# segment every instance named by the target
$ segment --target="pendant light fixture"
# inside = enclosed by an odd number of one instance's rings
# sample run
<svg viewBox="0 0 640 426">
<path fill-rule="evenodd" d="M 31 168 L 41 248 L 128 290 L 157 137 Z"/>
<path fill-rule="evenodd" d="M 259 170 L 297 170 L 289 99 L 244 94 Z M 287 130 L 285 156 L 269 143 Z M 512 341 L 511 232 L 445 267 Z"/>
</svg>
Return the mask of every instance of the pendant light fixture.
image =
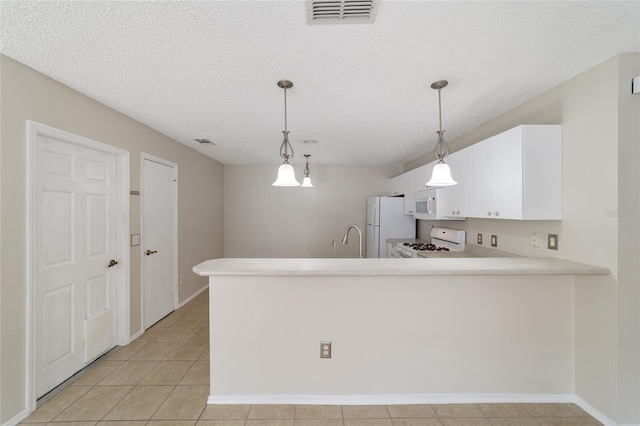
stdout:
<svg viewBox="0 0 640 426">
<path fill-rule="evenodd" d="M 440 80 L 431 84 L 431 89 L 438 89 L 439 113 L 439 131 L 435 132 L 438 134 L 438 141 L 434 149 L 434 156 L 438 159 L 438 163 L 433 168 L 431 179 L 426 184 L 426 186 L 448 186 L 455 185 L 458 183 L 452 178 L 449 166 L 445 164 L 444 159 L 449 153 L 449 148 L 444 139 L 442 127 L 441 98 L 441 89 L 448 85 L 448 81 L 444 80 Z"/>
<path fill-rule="evenodd" d="M 310 172 L 309 167 L 309 159 L 310 155 L 308 154 L 304 154 L 304 157 L 306 157 L 306 166 L 304 170 L 304 174 L 305 176 L 302 183 L 301 187 L 313 187 L 311 180 L 309 176 Z"/>
<path fill-rule="evenodd" d="M 300 186 L 300 183 L 296 179 L 294 169 L 289 163 L 289 158 L 293 158 L 294 152 L 288 138 L 289 132 L 287 128 L 287 89 L 293 88 L 293 82 L 286 80 L 282 80 L 277 83 L 277 85 L 284 90 L 284 126 L 285 130 L 283 131 L 284 137 L 280 149 L 280 155 L 284 160 L 283 164 L 279 167 L 276 181 L 271 185 L 276 186 Z"/>
</svg>

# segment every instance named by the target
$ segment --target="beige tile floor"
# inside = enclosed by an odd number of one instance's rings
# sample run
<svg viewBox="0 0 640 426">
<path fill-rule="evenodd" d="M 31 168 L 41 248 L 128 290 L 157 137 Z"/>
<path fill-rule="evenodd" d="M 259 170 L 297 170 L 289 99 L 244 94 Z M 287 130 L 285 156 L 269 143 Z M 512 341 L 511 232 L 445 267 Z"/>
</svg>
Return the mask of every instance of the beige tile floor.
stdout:
<svg viewBox="0 0 640 426">
<path fill-rule="evenodd" d="M 130 344 L 109 355 L 63 390 L 43 404 L 23 422 L 36 426 L 191 426 L 466 426 L 584 426 L 601 424 L 574 404 L 466 404 L 359 406 L 281 405 L 206 405 L 209 390 L 208 337 L 208 294 L 205 292 L 183 307 L 163 319 Z"/>
</svg>

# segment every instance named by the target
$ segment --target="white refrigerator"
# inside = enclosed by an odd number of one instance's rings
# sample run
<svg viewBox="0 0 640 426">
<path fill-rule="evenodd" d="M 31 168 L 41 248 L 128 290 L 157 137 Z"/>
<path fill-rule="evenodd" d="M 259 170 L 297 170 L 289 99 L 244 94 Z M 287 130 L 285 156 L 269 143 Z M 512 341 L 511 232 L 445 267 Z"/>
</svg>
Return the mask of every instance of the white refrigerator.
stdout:
<svg viewBox="0 0 640 426">
<path fill-rule="evenodd" d="M 366 258 L 387 258 L 387 239 L 414 239 L 416 236 L 416 221 L 413 216 L 404 214 L 404 199 L 401 197 L 373 197 L 367 199 L 366 240 Z"/>
</svg>

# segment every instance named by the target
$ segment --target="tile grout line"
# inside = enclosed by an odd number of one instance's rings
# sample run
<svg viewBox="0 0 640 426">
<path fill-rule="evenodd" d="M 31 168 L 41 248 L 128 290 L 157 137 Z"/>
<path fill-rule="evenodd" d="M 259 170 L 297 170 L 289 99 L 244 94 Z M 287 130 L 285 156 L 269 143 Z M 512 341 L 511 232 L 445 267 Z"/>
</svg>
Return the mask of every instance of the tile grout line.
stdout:
<svg viewBox="0 0 640 426">
<path fill-rule="evenodd" d="M 115 409 L 116 406 L 126 398 L 126 396 L 130 394 L 135 389 L 136 385 L 132 385 L 130 390 L 119 400 L 113 405 L 113 407 L 104 414 L 101 419 L 98 420 L 98 422 L 103 421 L 107 421 L 105 420 L 104 420 L 113 409 Z"/>
</svg>

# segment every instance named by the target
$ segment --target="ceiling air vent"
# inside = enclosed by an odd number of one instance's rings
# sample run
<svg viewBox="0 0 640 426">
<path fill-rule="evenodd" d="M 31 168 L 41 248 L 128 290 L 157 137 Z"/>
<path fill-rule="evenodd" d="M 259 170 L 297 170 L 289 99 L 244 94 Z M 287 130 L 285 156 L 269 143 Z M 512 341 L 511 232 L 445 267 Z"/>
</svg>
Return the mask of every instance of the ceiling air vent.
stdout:
<svg viewBox="0 0 640 426">
<path fill-rule="evenodd" d="M 199 143 L 199 144 L 206 145 L 214 145 L 216 144 L 211 141 L 212 140 L 206 139 L 197 138 L 193 140 Z"/>
<path fill-rule="evenodd" d="M 379 0 L 307 0 L 307 22 L 314 25 L 321 24 L 342 24 L 371 23 L 374 21 Z"/>
</svg>

